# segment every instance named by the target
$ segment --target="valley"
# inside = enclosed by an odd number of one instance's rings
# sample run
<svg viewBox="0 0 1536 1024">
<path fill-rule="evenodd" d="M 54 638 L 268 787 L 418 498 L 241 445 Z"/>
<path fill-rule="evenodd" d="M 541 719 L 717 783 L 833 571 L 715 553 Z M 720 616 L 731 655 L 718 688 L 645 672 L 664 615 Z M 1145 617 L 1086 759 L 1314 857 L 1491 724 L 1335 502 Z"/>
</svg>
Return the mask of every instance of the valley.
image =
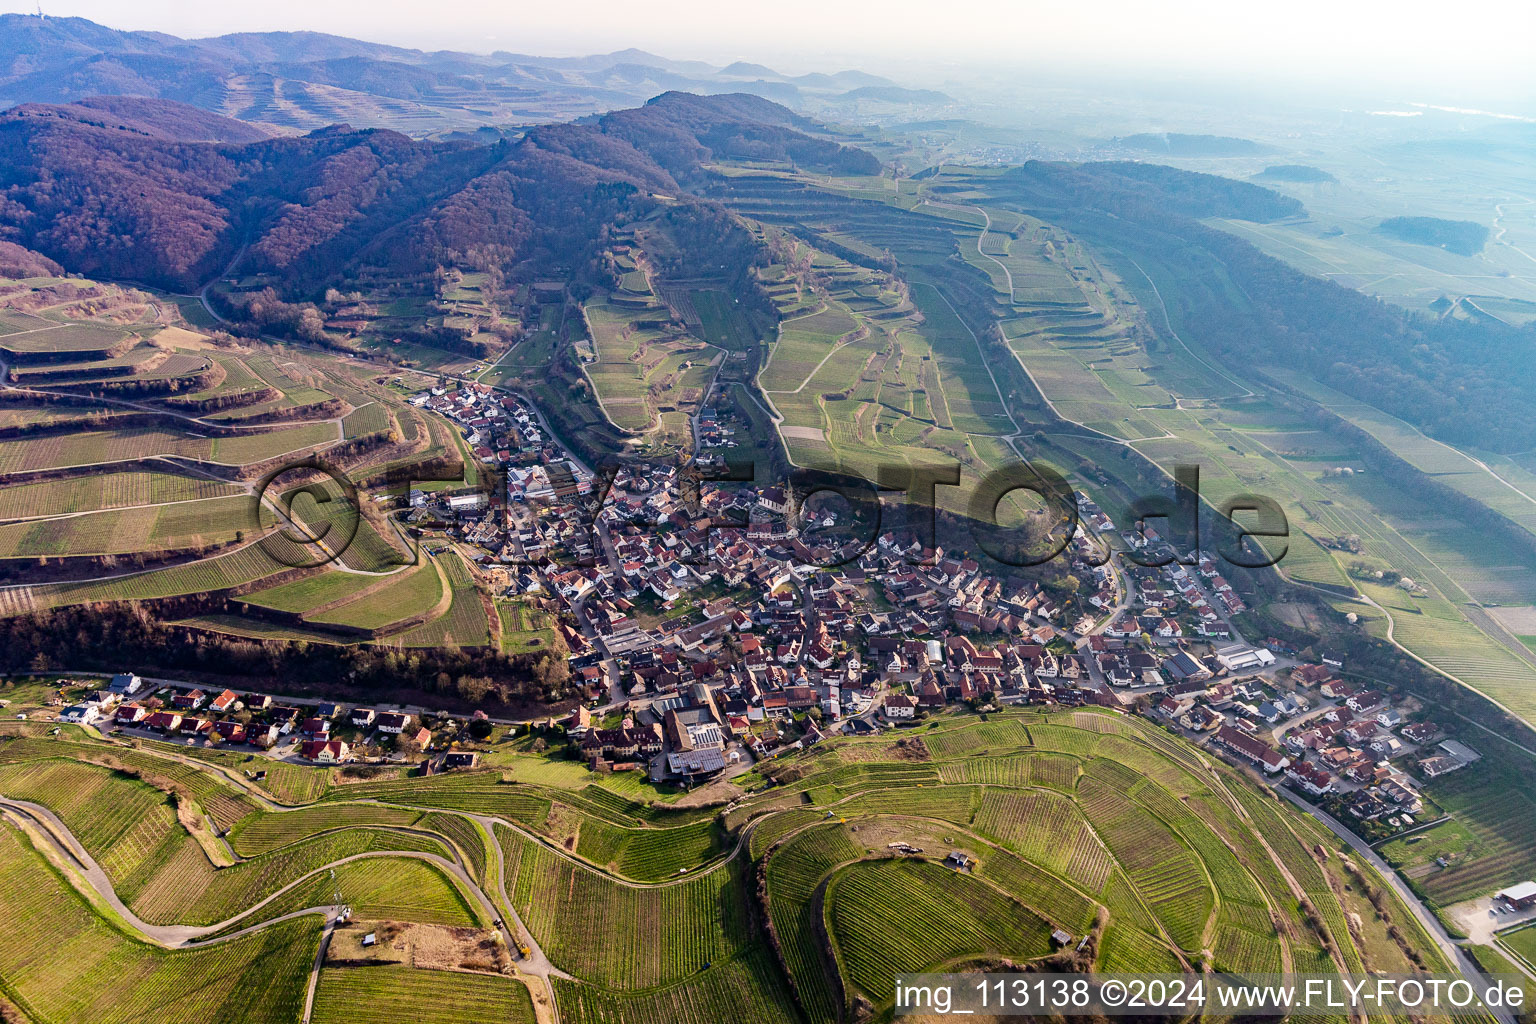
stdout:
<svg viewBox="0 0 1536 1024">
<path fill-rule="evenodd" d="M 844 1024 L 895 1019 L 898 974 L 1503 974 L 1536 993 L 1530 888 L 1536 863 L 1536 273 L 1526 121 L 1459 108 L 1341 109 L 1298 96 L 1235 128 L 1228 97 L 1178 101 L 1188 82 L 1116 111 L 1116 84 L 1063 83 L 1007 103 L 957 70 L 940 91 L 857 71 L 785 73 L 763 64 L 674 60 L 631 48 L 589 58 L 413 49 L 315 33 L 240 32 L 196 40 L 38 14 L 0 14 L 0 656 L 0 1019 L 26 1024 L 507 1020 L 540 1024 Z M 1530 1015 L 1485 1007 L 1471 1020 L 1515 1024 Z"/>
</svg>

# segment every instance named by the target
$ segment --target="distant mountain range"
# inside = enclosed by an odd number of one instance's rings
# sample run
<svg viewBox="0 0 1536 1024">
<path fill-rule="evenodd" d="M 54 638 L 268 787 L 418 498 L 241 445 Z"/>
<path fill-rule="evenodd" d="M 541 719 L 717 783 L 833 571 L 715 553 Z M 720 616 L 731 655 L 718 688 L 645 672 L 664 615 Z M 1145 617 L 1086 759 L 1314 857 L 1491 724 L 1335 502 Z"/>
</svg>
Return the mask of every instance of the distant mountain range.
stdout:
<svg viewBox="0 0 1536 1024">
<path fill-rule="evenodd" d="M 1172 157 L 1194 158 L 1209 157 L 1249 157 L 1277 152 L 1274 147 L 1247 139 L 1203 134 L 1197 135 L 1159 132 L 1135 134 L 1111 140 L 1112 144 L 1128 150 Z"/>
<path fill-rule="evenodd" d="M 417 137 L 461 130 L 566 120 L 632 106 L 665 91 L 752 94 L 807 113 L 910 110 L 927 115 L 954 102 L 943 93 L 903 88 L 887 79 L 853 70 L 829 74 L 784 75 L 762 65 L 740 62 L 718 68 L 699 61 L 676 61 L 635 49 L 585 57 L 553 58 L 504 52 L 486 55 L 447 51 L 428 52 L 313 32 L 242 33 L 194 40 L 153 32 L 115 30 L 84 19 L 0 14 L 0 109 L 27 102 L 66 104 L 88 97 L 120 95 L 173 100 L 239 120 L 305 131 L 339 122 L 389 128 Z"/>
</svg>

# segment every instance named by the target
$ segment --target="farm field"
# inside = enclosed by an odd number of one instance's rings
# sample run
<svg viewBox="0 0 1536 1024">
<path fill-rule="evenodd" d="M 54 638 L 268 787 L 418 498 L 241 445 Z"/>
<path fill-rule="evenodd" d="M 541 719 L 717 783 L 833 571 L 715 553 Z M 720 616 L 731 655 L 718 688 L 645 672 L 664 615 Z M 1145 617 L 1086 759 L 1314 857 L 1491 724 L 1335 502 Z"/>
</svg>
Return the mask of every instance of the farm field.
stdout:
<svg viewBox="0 0 1536 1024">
<path fill-rule="evenodd" d="M 954 460 L 961 464 L 961 486 L 938 489 L 937 498 L 952 511 L 969 513 L 964 500 L 980 475 L 1019 456 L 1003 437 L 1016 432 L 999 389 L 1008 390 L 988 369 L 973 329 L 956 315 L 950 299 L 931 281 L 917 274 L 905 291 L 880 274 L 808 246 L 813 262 L 824 266 L 829 279 L 806 303 L 786 292 L 778 338 L 756 380 L 781 421 L 776 425 L 791 461 L 798 465 L 859 474 L 872 481 L 881 470 Z"/>
<path fill-rule="evenodd" d="M 56 354 L 85 361 L 110 358 L 106 353 L 125 344 L 132 344 L 130 332 L 116 327 L 87 323 L 65 324 L 24 313 L 12 311 L 5 314 L 5 320 L 0 327 L 6 329 L 0 336 L 0 348 L 16 357 L 24 358 L 30 354 Z"/>
<path fill-rule="evenodd" d="M 1530 266 L 1516 251 L 1504 246 L 1491 246 L 1476 256 L 1463 256 L 1437 248 L 1398 241 L 1375 230 L 1355 212 L 1348 212 L 1350 195 L 1360 195 L 1354 188 L 1323 200 L 1319 216 L 1294 224 L 1261 224 L 1229 219 L 1214 220 L 1218 227 L 1243 237 L 1270 254 L 1309 273 L 1324 277 L 1412 309 L 1429 310 L 1436 299 L 1446 294 L 1475 296 L 1479 306 L 1504 312 L 1505 304 L 1536 302 L 1536 289 L 1523 274 Z M 1317 206 L 1320 197 L 1308 196 L 1308 207 Z M 1327 217 L 1330 230 L 1323 228 L 1322 219 Z"/>
<path fill-rule="evenodd" d="M 0 557 L 16 558 L 55 555 L 89 555 L 215 547 L 235 542 L 246 531 L 253 531 L 255 518 L 252 499 L 242 495 L 201 499 L 120 511 L 86 513 L 0 525 Z"/>
<path fill-rule="evenodd" d="M 334 602 L 341 601 L 378 582 L 366 575 L 335 572 L 324 572 L 291 582 L 252 591 L 246 598 L 251 603 L 282 611 L 303 612 Z"/>
<path fill-rule="evenodd" d="M 1162 302 L 1189 283 L 1174 279 L 1163 265 L 1089 247 L 1051 226 L 1009 210 L 1008 191 L 984 176 L 956 169 L 951 180 L 969 182 L 993 225 L 983 234 L 978 207 L 936 202 L 897 214 L 904 200 L 887 192 L 880 203 L 833 203 L 834 195 L 877 198 L 866 190 L 745 178 L 734 181 L 733 201 L 742 212 L 797 216 L 888 251 L 907 266 L 926 332 L 942 335 L 948 310 L 924 289 L 923 273 L 933 273 L 931 232 L 943 232 L 967 263 L 987 277 L 994 318 L 1018 364 L 1019 382 L 999 373 L 1014 420 L 1028 430 L 1044 426 L 1029 442 L 1056 463 L 1113 466 L 1129 446 L 1167 474 L 1179 463 L 1201 466 L 1201 495 L 1214 506 L 1242 493 L 1279 495 L 1291 529 L 1284 546 L 1271 545 L 1283 574 L 1299 583 L 1349 587 L 1346 560 L 1323 543 L 1346 535 L 1362 537 L 1366 564 L 1402 572 L 1446 602 L 1430 615 L 1396 614 L 1395 641 L 1525 716 L 1536 715 L 1528 695 L 1536 685 L 1536 658 L 1490 608 L 1536 605 L 1531 560 L 1435 508 L 1407 486 L 1364 475 L 1356 445 L 1298 414 L 1282 388 L 1295 387 L 1374 436 L 1413 465 L 1525 528 L 1536 525 L 1536 507 L 1522 494 L 1536 494 L 1536 476 L 1515 461 L 1458 452 L 1365 405 L 1269 367 L 1251 375 L 1221 367 L 1190 341 L 1179 306 Z M 940 364 L 939 387 L 905 381 L 910 349 L 895 358 L 873 341 L 836 352 L 799 393 L 777 393 L 765 374 L 762 382 L 784 419 L 778 427 L 795 462 L 846 466 L 869 473 L 875 451 L 912 458 L 939 451 L 962 461 L 962 477 L 1017 456 L 979 432 L 1004 433 L 985 417 L 966 417 Z M 959 288 L 950 277 L 934 277 L 945 297 Z M 892 366 L 900 366 L 905 393 L 891 386 Z M 1210 288 L 1231 291 L 1216 266 Z M 945 429 L 970 432 L 963 440 Z"/>
<path fill-rule="evenodd" d="M 711 367 L 724 350 L 690 335 L 673 318 L 672 311 L 652 292 L 643 275 L 633 271 L 626 281 L 628 293 L 585 305 L 583 312 L 596 359 L 583 367 L 602 411 L 617 428 L 632 435 L 646 435 L 651 443 L 665 448 L 691 441 L 687 416 L 697 407 L 714 373 Z"/>
<path fill-rule="evenodd" d="M 841 968 L 852 986 L 878 1005 L 889 999 L 890 978 L 899 973 L 914 973 L 936 965 L 952 965 L 990 955 L 1027 960 L 1050 951 L 1049 932 L 1045 922 L 972 877 L 925 862 L 889 861 L 849 867 L 835 876 L 827 891 L 827 920 Z M 917 933 L 926 937 L 921 946 L 910 941 Z"/>
<path fill-rule="evenodd" d="M 0 413 L 0 617 L 113 601 L 176 609 L 165 649 L 223 687 L 230 663 L 285 673 L 283 694 L 316 696 L 331 675 L 345 699 L 418 714 L 404 737 L 338 725 L 360 763 L 320 768 L 186 736 L 129 740 L 136 730 L 46 727 L 8 714 L 0 729 L 0 797 L 44 804 L 60 817 L 58 836 L 13 803 L 0 816 L 0 906 L 25 925 L 0 947 L 0 1010 L 50 1024 L 93 1020 L 107 997 L 90 978 L 123 975 L 130 1020 L 297 1020 L 320 944 L 321 908 L 347 903 L 365 927 L 427 926 L 537 947 L 503 975 L 487 960 L 438 969 L 333 957 L 317 973 L 313 1022 L 495 1019 L 564 1024 L 824 1024 L 889 1017 L 893 975 L 1058 957 L 1074 970 L 1385 973 L 1450 967 L 1409 906 L 1342 842 L 1255 777 L 1144 718 L 1092 707 L 926 711 L 906 730 L 791 744 L 706 787 L 652 781 L 600 732 L 596 763 L 556 724 L 573 706 L 541 707 L 547 672 L 582 672 L 595 693 L 605 681 L 603 628 L 566 631 L 575 614 L 659 620 L 651 595 L 572 597 L 582 580 L 507 566 L 495 529 L 510 495 L 485 514 L 401 507 L 411 464 L 429 459 L 472 484 L 558 456 L 551 432 L 590 462 L 614 454 L 705 465 L 692 417 L 705 404 L 720 410 L 719 457 L 779 443 L 773 460 L 864 475 L 958 462 L 961 482 L 936 494 L 947 514 L 966 514 L 980 478 L 1025 458 L 1056 465 L 1125 528 L 1127 500 L 1193 462 L 1209 505 L 1256 493 L 1280 497 L 1291 528 L 1276 577 L 1233 576 L 1243 594 L 1310 586 L 1367 638 L 1388 639 L 1536 722 L 1536 561 L 1380 466 L 1372 439 L 1427 476 L 1536 536 L 1536 456 L 1458 452 L 1367 406 L 1268 366 L 1228 367 L 1199 345 L 1213 294 L 1238 316 L 1264 317 L 1269 296 L 1197 257 L 1160 261 L 1116 235 L 1017 201 L 1034 169 L 948 166 L 965 144 L 912 147 L 873 127 L 849 133 L 925 172 L 802 175 L 803 155 L 700 170 L 715 215 L 752 259 L 701 266 L 685 235 L 688 198 L 644 190 L 590 252 L 539 281 L 525 275 L 559 239 L 538 232 L 504 268 L 499 250 L 404 281 L 370 265 L 366 284 L 335 282 L 322 307 L 328 349 L 166 326 L 201 304 L 172 297 L 96 324 L 62 324 L 66 311 L 0 311 L 0 342 L 11 381 L 76 391 L 54 409 L 29 391 Z M 1381 851 L 1437 910 L 1536 873 L 1536 807 L 1525 760 L 1507 749 L 1432 786 L 1433 807 L 1453 820 Z M 1468 264 L 1300 220 L 1261 225 L 1207 219 L 1350 287 L 1367 265 L 1383 297 L 1429 310 L 1434 287 L 1466 286 Z M 277 466 L 314 454 L 360 483 L 356 503 L 304 504 L 296 516 L 313 526 L 368 512 L 339 566 L 306 574 L 251 540 L 250 497 Z M 748 659 L 734 634 L 725 653 L 621 661 L 660 693 Z M 550 420 L 504 433 L 495 397 L 480 419 L 475 383 L 517 386 Z M 1456 301 L 1459 317 L 1533 312 L 1536 297 L 1519 278 Z M 688 596 L 783 623 L 724 584 L 677 574 Z M 55 942 L 46 899 L 62 902 L 63 988 L 26 943 Z M 693 535 L 640 501 L 627 509 L 672 547 Z M 256 293 L 278 274 L 232 266 L 215 294 Z M 1087 613 L 1074 577 L 1040 576 L 1072 617 Z M 856 575 L 882 613 L 913 596 Z M 646 711 L 591 701 L 593 730 Z M 198 561 L 164 567 L 138 555 L 193 549 Z M 105 875 L 74 870 L 65 830 Z M 92 887 L 109 885 L 127 911 L 110 912 Z M 778 722 L 733 723 L 773 740 Z M 476 750 L 478 762 L 433 759 L 447 750 Z M 434 212 L 421 234 L 453 226 Z M 980 557 L 945 540 L 945 557 Z"/>
<path fill-rule="evenodd" d="M 1526 927 L 1501 934 L 1498 938 L 1499 945 L 1515 955 L 1518 959 L 1527 965 L 1536 965 L 1536 930 Z"/>
<path fill-rule="evenodd" d="M 330 872 L 317 875 L 288 890 L 260 909 L 260 917 L 269 919 L 310 907 L 335 905 L 338 892 L 343 903 L 352 908 L 354 915 L 365 920 L 407 920 L 428 924 L 462 927 L 487 926 L 451 877 L 432 863 L 405 857 L 379 856 L 340 864 Z"/>
<path fill-rule="evenodd" d="M 16 484 L 0 488 L 0 519 L 29 519 L 134 506 L 196 501 L 239 494 L 243 490 L 236 485 L 202 478 L 149 471 L 128 471 L 96 474 L 68 479 Z"/>
<path fill-rule="evenodd" d="M 212 1020 L 275 1024 L 294 1020 L 301 1013 L 305 984 L 320 930 L 319 917 L 300 918 L 207 949 L 168 951 L 134 939 L 104 919 L 78 895 L 10 823 L 0 824 L 0 908 L 11 922 L 45 922 L 51 940 L 41 944 L 31 927 L 11 927 L 0 941 L 0 977 L 5 994 L 33 1018 L 62 1024 L 136 1021 L 150 1017 L 188 1022 Z M 107 972 L 117 983 L 105 986 L 93 982 Z M 252 1000 L 253 986 L 264 995 Z M 69 956 L 55 955 L 68 948 Z"/>
<path fill-rule="evenodd" d="M 385 596 L 403 602 L 397 616 L 369 602 L 343 606 L 380 579 L 336 570 L 294 581 L 289 566 L 313 564 L 313 552 L 271 534 L 278 526 L 265 505 L 258 511 L 252 495 L 280 466 L 318 456 L 338 460 L 359 481 L 452 451 L 468 454 L 459 433 L 434 414 L 413 409 L 376 369 L 333 353 L 203 334 L 182 313 L 202 314 L 198 302 L 73 279 L 32 279 L 13 286 L 0 301 L 0 335 L 9 339 L 16 379 L 48 387 L 53 396 L 10 395 L 0 415 L 0 556 L 10 575 L 0 595 L 0 615 L 12 616 L 68 605 L 214 594 L 284 573 L 284 590 L 243 607 L 221 607 L 179 617 L 178 622 L 207 632 L 277 642 L 357 643 L 394 621 L 431 611 L 442 592 L 396 590 Z M 392 528 L 370 513 L 341 557 L 342 569 L 385 574 L 407 558 L 392 538 Z M 420 633 L 416 642 L 427 648 L 463 633 L 470 643 L 489 643 L 486 615 L 468 600 L 443 607 L 443 622 Z M 338 616 L 316 628 L 279 617 L 316 611 Z M 341 505 L 294 508 L 299 519 L 334 516 Z M 84 288 L 93 295 L 89 302 L 62 301 Z M 412 575 L 432 591 L 437 582 Z"/>
<path fill-rule="evenodd" d="M 552 650 L 558 642 L 553 617 L 542 610 L 520 601 L 497 601 L 496 608 L 500 621 L 502 651 L 509 653 L 523 653 Z"/>
<path fill-rule="evenodd" d="M 1441 907 L 1492 892 L 1523 879 L 1536 870 L 1536 803 L 1527 794 L 1532 768 L 1522 752 L 1491 737 L 1483 746 L 1484 758 L 1470 767 L 1437 780 L 1428 792 L 1453 817 L 1451 822 L 1426 831 L 1426 840 L 1410 845 L 1399 841 L 1385 845 L 1383 854 L 1391 864 L 1404 866 L 1409 883 Z M 1438 856 L 1447 859 L 1444 868 L 1435 861 Z"/>
<path fill-rule="evenodd" d="M 378 589 L 369 588 L 313 619 L 315 623 L 351 626 L 362 629 L 377 629 L 410 616 L 424 614 L 436 607 L 443 595 L 444 585 L 433 560 L 425 558 L 420 565 L 406 569 L 395 575 L 374 581 Z"/>
<path fill-rule="evenodd" d="M 1236 772 L 1134 718 L 1086 710 L 938 716 L 924 732 L 927 761 L 893 760 L 889 737 L 829 739 L 816 752 L 767 761 L 741 777 L 739 808 L 680 810 L 634 783 L 619 791 L 588 783 L 584 768 L 529 754 L 499 753 L 494 767 L 433 777 L 340 782 L 327 771 L 294 767 L 262 784 L 302 808 L 264 812 L 212 768 L 247 766 L 238 753 L 200 749 L 190 764 L 170 745 L 119 746 L 77 732 L 74 738 L 0 738 L 0 793 L 53 807 L 72 834 L 102 861 L 132 912 L 147 922 L 197 924 L 222 937 L 255 925 L 253 933 L 187 956 L 227 955 L 264 942 L 263 970 L 288 971 L 299 992 L 317 941 L 318 916 L 262 926 L 284 914 L 334 903 L 338 892 L 361 918 L 465 927 L 487 924 L 474 896 L 427 855 L 460 860 L 482 893 L 504 884 L 509 906 L 553 964 L 573 978 L 555 982 L 562 1017 L 580 1021 L 719 1020 L 789 1021 L 791 991 L 811 1021 L 835 1020 L 841 1000 L 887 1001 L 890 974 L 958 966 L 989 955 L 1025 960 L 1047 954 L 1051 928 L 1096 935 L 1104 969 L 1171 970 L 1209 948 L 1223 966 L 1249 970 L 1324 964 L 1335 954 L 1341 967 L 1400 966 L 1369 902 L 1330 903 L 1344 869 L 1314 853 L 1338 842 Z M 371 1019 L 383 992 L 391 1008 L 426 1006 L 414 1019 L 432 1019 L 447 984 L 488 1013 L 524 1020 L 526 989 L 510 978 L 392 966 L 323 968 L 315 1019 Z M 237 861 L 216 869 L 150 779 L 163 777 L 186 789 L 220 826 Z M 1437 951 L 1386 889 L 1382 906 L 1428 965 L 1439 963 Z M 1298 879 L 1323 920 L 1333 955 L 1302 925 L 1287 878 Z M 759 872 L 775 937 L 771 943 L 750 903 Z M 834 977 L 820 955 L 817 916 L 822 910 L 836 956 Z M 493 816 L 497 858 L 468 813 Z M 82 760 L 109 757 L 141 774 L 138 779 Z M 973 859 L 964 873 L 939 863 L 957 848 Z M 0 944 L 0 983 L 18 990 Z M 1346 911 L 1362 917 L 1360 937 L 1344 924 Z M 286 960 L 269 951 L 301 936 Z M 29 862 L 7 856 L 0 878 Z M 6 824 L 0 842 L 27 842 Z"/>
<path fill-rule="evenodd" d="M 396 1024 L 403 1019 L 424 1024 L 458 1024 L 467 1019 L 532 1024 L 536 1020 L 527 987 L 515 980 L 499 976 L 419 969 L 398 965 L 386 964 L 366 967 L 328 966 L 321 971 L 312 1020 L 317 1024 Z"/>
<path fill-rule="evenodd" d="M 642 989 L 680 981 L 700 971 L 706 964 L 728 958 L 748 944 L 747 915 L 739 869 L 717 868 L 677 884 L 655 887 L 630 887 L 504 827 L 497 832 L 503 849 L 508 892 L 516 908 L 554 962 L 579 977 L 611 989 Z"/>
<path fill-rule="evenodd" d="M 614 992 L 591 985 L 556 979 L 554 988 L 565 1018 L 577 1024 L 650 1024 L 658 1020 L 674 1021 L 680 1024 L 711 1024 L 726 1019 L 743 1024 L 774 1024 L 795 1019 L 795 1010 L 768 952 L 760 951 L 717 964 L 684 982 L 639 993 Z"/>
<path fill-rule="evenodd" d="M 490 627 L 478 588 L 468 567 L 456 552 L 448 551 L 434 559 L 447 574 L 450 593 L 450 604 L 445 614 L 401 634 L 395 641 L 407 647 L 484 647 L 490 644 Z"/>
</svg>

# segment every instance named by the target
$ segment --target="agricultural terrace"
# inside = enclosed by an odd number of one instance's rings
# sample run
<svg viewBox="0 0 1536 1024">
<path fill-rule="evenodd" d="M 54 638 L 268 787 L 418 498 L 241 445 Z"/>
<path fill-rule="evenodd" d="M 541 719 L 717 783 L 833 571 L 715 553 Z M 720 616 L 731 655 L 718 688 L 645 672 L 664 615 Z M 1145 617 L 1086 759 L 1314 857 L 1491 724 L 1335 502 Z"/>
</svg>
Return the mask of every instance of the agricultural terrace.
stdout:
<svg viewBox="0 0 1536 1024">
<path fill-rule="evenodd" d="M 583 367 L 602 412 L 614 426 L 631 435 L 644 435 L 657 450 L 692 444 L 689 418 L 701 403 L 726 348 L 702 341 L 686 325 L 687 313 L 678 313 L 653 292 L 644 273 L 637 269 L 624 274 L 624 289 L 582 308 L 595 359 Z M 723 308 L 706 300 L 715 330 L 739 337 L 743 329 L 721 319 Z M 689 310 L 696 325 L 701 323 L 698 312 Z"/>
<path fill-rule="evenodd" d="M 68 604 L 139 600 L 250 589 L 245 608 L 186 619 L 190 626 L 253 637 L 356 644 L 399 633 L 410 646 L 491 644 L 497 634 L 472 582 L 451 563 L 452 583 L 434 566 L 415 566 L 394 528 L 373 514 L 373 494 L 338 565 L 295 578 L 290 566 L 313 562 L 312 553 L 268 534 L 286 526 L 268 505 L 255 505 L 256 484 L 282 462 L 321 454 L 359 480 L 441 456 L 468 456 L 459 430 L 429 411 L 414 410 L 376 367 L 314 351 L 218 339 L 177 323 L 177 304 L 114 285 L 37 278 L 0 300 L 0 333 L 19 378 L 0 393 L 0 459 L 0 559 L 7 560 L 8 586 L 0 591 L 0 614 L 16 615 Z M 346 500 L 317 501 L 301 494 L 288 511 L 300 524 L 318 532 L 358 513 Z M 473 321 L 479 285 L 459 283 L 457 303 Z"/>
<path fill-rule="evenodd" d="M 397 1024 L 401 1019 L 426 1024 L 460 1024 L 464 1020 L 503 1021 L 513 1024 L 533 1024 L 536 1018 L 527 987 L 514 979 L 499 976 L 415 969 L 407 966 L 382 964 L 368 967 L 328 966 L 322 969 L 311 1020 L 317 1024 Z"/>
<path fill-rule="evenodd" d="M 778 430 L 795 464 L 845 470 L 873 479 L 881 466 L 919 465 L 949 458 L 962 463 L 961 487 L 938 490 L 939 500 L 955 511 L 966 512 L 965 497 L 981 474 L 1019 457 L 1007 438 L 1016 432 L 972 329 L 959 319 L 944 294 L 916 274 L 909 289 L 882 275 L 815 249 L 812 256 L 811 284 L 782 294 L 780 331 L 757 381 L 779 419 Z M 803 291 L 812 297 L 808 305 L 799 298 Z"/>
<path fill-rule="evenodd" d="M 490 627 L 485 602 L 468 565 L 458 553 L 450 550 L 434 557 L 449 581 L 449 607 L 445 613 L 402 634 L 397 641 L 407 647 L 485 647 L 491 643 Z"/>
<path fill-rule="evenodd" d="M 127 1022 L 155 1018 L 190 1022 L 212 1020 L 266 1024 L 293 1021 L 301 1016 L 306 982 L 322 928 L 319 916 L 302 917 L 203 949 L 169 951 L 140 940 L 106 917 L 75 890 L 25 833 L 8 819 L 0 825 L 0 908 L 9 924 L 0 940 L 0 990 L 31 1019 L 52 1022 Z"/>
<path fill-rule="evenodd" d="M 821 372 L 798 393 L 768 395 L 783 416 L 779 429 L 796 462 L 816 460 L 858 468 L 871 444 L 900 458 L 939 450 L 977 468 L 1023 454 L 1063 466 L 1090 465 L 1110 477 L 1114 493 L 1142 494 L 1145 484 L 1126 477 L 1128 447 L 1167 474 L 1178 464 L 1200 464 L 1202 497 L 1215 507 L 1244 492 L 1284 495 L 1290 528 L 1279 569 L 1298 583 L 1358 588 L 1387 609 L 1390 619 L 1361 602 L 1351 606 L 1378 636 L 1391 636 L 1411 652 L 1526 717 L 1536 716 L 1536 659 L 1520 616 L 1536 602 L 1536 561 L 1417 493 L 1411 482 L 1365 472 L 1364 456 L 1343 426 L 1362 429 L 1418 470 L 1484 504 L 1523 529 L 1536 529 L 1536 476 L 1517 459 L 1476 457 L 1425 437 L 1409 425 L 1276 367 L 1221 367 L 1193 341 L 1183 310 L 1201 301 L 1163 302 L 1201 288 L 1240 309 L 1245 301 L 1219 265 L 1199 254 L 1141 250 L 1135 236 L 1106 238 L 1097 246 L 1015 209 L 1008 179 L 962 167 L 904 190 L 874 189 L 857 182 L 813 182 L 762 175 L 732 176 L 728 200 L 734 209 L 767 224 L 795 222 L 846 250 L 892 258 L 905 270 L 926 327 L 947 335 L 942 314 L 964 308 L 973 332 L 999 332 L 1015 365 L 1000 362 L 996 345 L 985 346 L 986 357 L 1021 433 L 1009 446 L 977 429 L 1003 434 L 984 401 L 971 419 L 954 397 L 953 372 L 910 380 L 911 357 L 873 340 L 833 350 Z M 1409 577 L 1423 589 L 1374 588 L 1349 574 L 1353 564 Z M 1327 546 L 1339 538 L 1360 538 L 1358 555 Z M 1302 415 L 1296 396 L 1336 417 Z M 966 203 L 948 199 L 958 185 L 966 188 Z M 965 393 L 986 392 L 966 380 Z M 944 428 L 973 431 L 962 439 Z"/>
<path fill-rule="evenodd" d="M 729 805 L 678 809 L 663 795 L 617 778 L 599 783 L 507 740 L 486 757 L 491 768 L 426 777 L 351 778 L 339 770 L 285 765 L 283 778 L 266 783 L 296 809 L 269 810 L 232 753 L 198 750 L 195 760 L 167 745 L 124 746 L 77 731 L 51 738 L 18 722 L 0 735 L 0 795 L 50 806 L 138 920 L 229 938 L 221 956 L 292 935 L 307 936 L 286 984 L 300 985 L 313 953 L 318 918 L 285 916 L 344 900 L 364 919 L 483 929 L 486 900 L 529 936 L 561 973 L 554 990 L 563 1017 L 591 1021 L 795 1019 L 791 998 L 811 1021 L 833 1021 L 857 998 L 883 1007 L 893 972 L 946 969 L 1001 956 L 1023 961 L 1049 953 L 1051 929 L 1094 938 L 1090 951 L 1099 970 L 1170 971 L 1210 958 L 1217 969 L 1398 971 L 1442 961 L 1407 909 L 1326 830 L 1241 773 L 1145 722 L 1098 710 L 943 716 L 910 733 L 899 750 L 888 736 L 831 739 L 809 752 L 765 762 L 737 781 L 746 791 Z M 368 971 L 405 1003 L 437 998 L 433 971 L 399 965 L 324 968 L 316 1013 L 338 1014 Z M 495 1007 L 522 997 L 489 974 L 464 983 Z M 37 854 L 5 858 L 2 877 L 50 869 Z M 26 976 L 0 959 L 0 983 L 24 993 Z M 6 825 L 11 844 L 50 841 Z M 971 859 L 963 872 L 942 863 L 955 850 Z M 227 834 L 220 843 L 202 825 L 205 816 Z M 42 919 L 24 904 L 12 920 Z M 6 899 L 37 890 L 35 878 Z"/>
</svg>

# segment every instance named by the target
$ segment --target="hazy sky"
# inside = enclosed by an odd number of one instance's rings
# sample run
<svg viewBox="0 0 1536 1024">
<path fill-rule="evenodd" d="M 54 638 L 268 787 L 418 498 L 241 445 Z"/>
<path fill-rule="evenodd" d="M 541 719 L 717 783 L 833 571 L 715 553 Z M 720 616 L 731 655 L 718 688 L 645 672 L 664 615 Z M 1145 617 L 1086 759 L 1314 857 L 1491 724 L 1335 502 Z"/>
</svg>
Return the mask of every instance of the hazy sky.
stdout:
<svg viewBox="0 0 1536 1024">
<path fill-rule="evenodd" d="M 204 0 L 43 0 L 45 14 L 83 16 L 116 28 L 153 29 L 191 37 L 252 30 L 309 29 L 428 49 L 505 50 L 553 55 L 585 54 L 635 46 L 668 56 L 726 62 L 736 59 L 760 60 L 793 72 L 855 65 L 909 80 L 917 75 L 914 58 L 931 64 L 920 77 L 1000 66 L 1076 65 L 1381 83 L 1423 87 L 1422 99 L 1433 101 L 1444 92 L 1525 100 L 1536 95 L 1536 72 L 1528 51 L 1536 32 L 1536 5 L 1529 1 L 1441 0 L 1294 0 L 1280 5 L 1241 0 L 1100 0 L 1090 3 L 1032 0 L 974 0 L 960 4 L 898 0 L 779 0 L 730 3 L 717 0 L 579 0 L 575 3 L 457 1 L 441 5 L 412 0 L 263 0 L 259 3 L 211 4 Z M 36 4 L 0 1 L 0 10 L 31 12 Z"/>
</svg>

